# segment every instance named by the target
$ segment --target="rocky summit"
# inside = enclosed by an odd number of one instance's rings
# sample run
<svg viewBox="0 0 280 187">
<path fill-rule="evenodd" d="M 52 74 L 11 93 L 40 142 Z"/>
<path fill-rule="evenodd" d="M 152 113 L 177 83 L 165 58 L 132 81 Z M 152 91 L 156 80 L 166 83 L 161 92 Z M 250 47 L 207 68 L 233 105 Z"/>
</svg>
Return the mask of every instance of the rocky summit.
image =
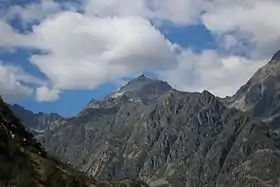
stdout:
<svg viewBox="0 0 280 187">
<path fill-rule="evenodd" d="M 257 71 L 254 75 L 234 96 L 221 99 L 206 91 L 199 93 L 188 93 L 175 90 L 165 82 L 148 78 L 143 75 L 131 81 L 117 91 L 107 96 L 102 100 L 93 100 L 76 116 L 63 120 L 54 128 L 48 128 L 38 137 L 46 150 L 63 161 L 72 165 L 91 176 L 99 180 L 142 179 L 153 187 L 269 187 L 280 186 L 280 142 L 278 117 L 280 112 L 279 96 L 280 74 L 280 61 L 278 51 L 269 63 Z"/>
</svg>

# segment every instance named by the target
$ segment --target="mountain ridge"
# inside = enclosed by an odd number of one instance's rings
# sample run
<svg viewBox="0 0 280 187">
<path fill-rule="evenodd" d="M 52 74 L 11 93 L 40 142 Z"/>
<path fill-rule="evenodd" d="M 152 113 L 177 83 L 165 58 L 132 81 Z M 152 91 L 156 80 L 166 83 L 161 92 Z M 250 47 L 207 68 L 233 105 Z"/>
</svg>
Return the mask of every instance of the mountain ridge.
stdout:
<svg viewBox="0 0 280 187">
<path fill-rule="evenodd" d="M 233 96 L 225 98 L 223 101 L 226 106 L 230 107 L 234 107 L 240 110 L 249 112 L 256 117 L 260 117 L 264 119 L 264 121 L 272 121 L 272 123 L 275 123 L 273 119 L 274 118 L 280 115 L 280 80 L 279 82 L 280 77 L 280 51 L 278 51 L 271 59 L 267 64 L 257 70 L 255 74 L 250 78 L 248 82 L 241 87 Z M 276 128 L 280 127 L 277 124 L 272 125 Z"/>
</svg>

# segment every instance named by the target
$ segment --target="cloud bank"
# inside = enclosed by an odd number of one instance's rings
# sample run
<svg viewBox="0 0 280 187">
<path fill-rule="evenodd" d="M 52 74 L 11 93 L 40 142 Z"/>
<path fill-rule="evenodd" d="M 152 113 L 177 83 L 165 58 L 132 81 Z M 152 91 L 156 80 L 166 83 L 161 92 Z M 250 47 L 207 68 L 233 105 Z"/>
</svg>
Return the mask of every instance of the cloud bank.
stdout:
<svg viewBox="0 0 280 187">
<path fill-rule="evenodd" d="M 226 0 L 149 0 L 138 0 L 134 1 L 122 0 L 86 0 L 81 4 L 70 3 L 66 4 L 59 4 L 54 1 L 43 2 L 26 6 L 12 6 L 0 22 L 0 48 L 7 49 L 18 47 L 29 49 L 39 49 L 42 53 L 31 55 L 29 61 L 48 77 L 48 84 L 36 87 L 36 98 L 39 102 L 57 100 L 61 91 L 92 89 L 104 83 L 120 81 L 124 77 L 133 76 L 142 72 L 152 72 L 178 89 L 186 91 L 199 91 L 207 89 L 220 96 L 230 95 L 244 83 L 274 52 L 280 48 L 280 25 L 277 19 L 280 15 L 280 2 L 275 0 L 263 1 L 259 0 L 251 1 L 238 0 L 234 1 Z M 203 49 L 201 53 L 195 53 L 189 48 L 182 48 L 175 43 L 171 43 L 160 31 L 163 24 L 172 24 L 179 27 L 187 27 L 191 25 L 202 25 L 212 33 L 220 48 L 216 50 Z M 10 84 L 2 84 L 2 92 L 16 92 L 18 96 L 11 96 L 11 98 L 25 98 L 31 96 L 34 88 L 24 86 L 19 77 L 13 75 L 5 67 L 2 74 L 9 78 Z M 17 31 L 7 22 L 16 17 L 24 23 L 37 22 L 32 27 L 31 31 L 24 34 Z"/>
</svg>

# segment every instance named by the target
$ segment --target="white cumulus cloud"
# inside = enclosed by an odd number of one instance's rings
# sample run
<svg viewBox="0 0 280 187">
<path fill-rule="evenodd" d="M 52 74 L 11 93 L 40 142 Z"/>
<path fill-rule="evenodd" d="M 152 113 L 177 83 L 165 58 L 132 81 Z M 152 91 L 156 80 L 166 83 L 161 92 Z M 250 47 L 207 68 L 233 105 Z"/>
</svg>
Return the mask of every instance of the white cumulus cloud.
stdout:
<svg viewBox="0 0 280 187">
<path fill-rule="evenodd" d="M 278 19 L 280 15 L 280 1 L 276 0 L 256 0 L 252 1 L 244 0 L 238 0 L 234 1 L 226 0 L 214 0 L 211 7 L 206 10 L 202 17 L 203 24 L 213 33 L 220 37 L 226 37 L 225 42 L 226 46 L 231 45 L 230 47 L 233 47 L 237 45 L 237 50 L 242 51 L 246 50 L 252 56 L 256 56 L 258 57 L 271 55 L 280 48 L 280 23 Z"/>
<path fill-rule="evenodd" d="M 39 25 L 35 27 L 30 39 L 33 46 L 46 52 L 46 53 L 32 56 L 30 61 L 38 67 L 49 79 L 55 87 L 65 90 L 70 89 L 92 89 L 101 84 L 119 79 L 123 77 L 133 75 L 145 71 L 149 71 L 168 68 L 176 64 L 176 60 L 169 43 L 160 32 L 153 27 L 149 21 L 139 17 L 108 17 L 102 18 L 87 16 L 78 13 L 68 12 L 64 12 L 44 21 Z"/>
<path fill-rule="evenodd" d="M 127 0 L 86 0 L 84 6 L 86 14 L 93 15 L 97 15 L 102 17 L 107 16 L 138 16 L 146 18 L 152 20 L 166 21 L 183 26 L 194 24 L 198 23 L 201 12 L 208 6 L 208 2 L 204 0 L 142 0 L 133 0 L 135 1 Z"/>
<path fill-rule="evenodd" d="M 179 63 L 176 67 L 163 72 L 159 72 L 159 77 L 169 82 L 171 85 L 180 90 L 193 92 L 197 91 L 208 90 L 215 94 L 219 96 L 228 96 L 234 94 L 240 87 L 243 84 L 252 76 L 254 72 L 266 62 L 266 60 L 262 60 L 256 61 L 250 60 L 243 57 L 231 55 L 229 56 L 224 56 L 219 54 L 213 50 L 206 50 L 201 53 L 195 53 L 191 50 L 182 49 L 182 50 L 178 58 Z"/>
<path fill-rule="evenodd" d="M 36 100 L 39 102 L 51 102 L 55 101 L 59 99 L 60 90 L 58 89 L 52 88 L 52 89 L 45 86 L 41 87 L 40 87 L 36 89 Z"/>
<path fill-rule="evenodd" d="M 0 50 L 3 49 L 7 49 L 20 45 L 24 44 L 27 38 L 26 37 L 26 36 L 19 34 L 16 32 L 14 30 L 9 24 L 4 21 L 0 19 Z"/>
<path fill-rule="evenodd" d="M 238 0 L 234 1 L 226 0 L 139 0 L 133 1 L 125 0 L 83 0 L 84 13 L 75 12 L 76 7 L 70 6 L 71 11 L 62 10 L 65 5 L 52 1 L 45 2 L 24 7 L 14 6 L 7 15 L 11 17 L 17 15 L 24 21 L 40 21 L 29 34 L 19 34 L 8 24 L 4 20 L 0 21 L 0 48 L 10 48 L 14 47 L 33 48 L 41 50 L 41 54 L 32 55 L 29 60 L 48 78 L 48 84 L 36 83 L 41 87 L 37 89 L 36 96 L 38 101 L 53 101 L 59 99 L 59 94 L 65 90 L 93 89 L 102 84 L 110 82 L 118 82 L 124 77 L 129 77 L 146 71 L 158 73 L 159 77 L 168 81 L 176 88 L 187 91 L 199 91 L 207 89 L 221 96 L 233 94 L 274 52 L 280 48 L 280 25 L 278 21 L 280 6 L 279 0 Z M 186 26 L 194 24 L 203 24 L 217 40 L 222 53 L 216 50 L 203 49 L 201 53 L 195 53 L 189 49 L 180 49 L 180 54 L 175 53 L 176 44 L 171 44 L 153 24 L 157 21 L 163 24 L 167 21 L 179 26 Z"/>
<path fill-rule="evenodd" d="M 2 65 L 4 64 L 0 63 L 0 78 L 1 76 L 0 83 L 0 94 L 6 102 L 14 103 L 15 102 L 24 99 L 32 97 L 33 92 L 32 88 L 26 85 L 26 83 L 31 83 L 40 84 L 44 83 L 42 82 L 36 78 L 26 73 L 18 67 L 12 66 Z"/>
</svg>

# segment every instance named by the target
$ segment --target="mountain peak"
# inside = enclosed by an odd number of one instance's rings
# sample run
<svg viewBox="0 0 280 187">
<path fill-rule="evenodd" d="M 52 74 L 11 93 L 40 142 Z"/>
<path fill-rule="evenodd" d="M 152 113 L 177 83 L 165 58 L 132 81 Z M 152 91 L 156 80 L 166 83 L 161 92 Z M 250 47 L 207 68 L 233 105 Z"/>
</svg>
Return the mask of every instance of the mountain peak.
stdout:
<svg viewBox="0 0 280 187">
<path fill-rule="evenodd" d="M 141 89 L 143 86 L 154 83 L 158 82 L 162 82 L 161 81 L 153 79 L 151 79 L 147 77 L 143 74 L 142 74 L 136 78 L 131 80 L 119 90 L 124 91 L 132 91 Z"/>
<path fill-rule="evenodd" d="M 141 74 L 141 75 L 137 77 L 134 79 L 130 80 L 127 84 L 128 86 L 128 84 L 141 83 L 139 82 L 143 83 L 147 83 L 157 81 L 159 82 L 159 80 L 149 78 L 143 74 Z"/>
<path fill-rule="evenodd" d="M 280 66 L 278 62 L 280 62 L 280 50 L 275 53 L 270 62 L 262 67 L 250 78 L 248 82 L 239 89 L 233 97 L 227 98 L 225 103 L 229 103 L 228 106 L 236 108 L 245 111 L 249 111 L 255 116 L 260 117 L 270 118 L 271 116 L 280 115 L 280 100 L 278 96 L 280 91 L 279 83 L 280 84 L 279 78 L 280 76 Z"/>
<path fill-rule="evenodd" d="M 271 60 L 272 61 L 280 61 L 280 50 L 276 52 L 273 56 Z"/>
<path fill-rule="evenodd" d="M 150 78 L 148 78 L 143 74 L 142 74 L 135 79 L 137 80 L 146 80 Z"/>
<path fill-rule="evenodd" d="M 123 86 L 116 92 L 110 94 L 105 98 L 114 99 L 112 100 L 123 98 L 123 96 L 127 97 L 129 101 L 134 101 L 132 102 L 138 101 L 136 102 L 141 101 L 144 103 L 148 103 L 153 100 L 159 96 L 172 89 L 172 87 L 166 82 L 155 79 L 152 79 L 147 77 L 143 74 L 140 75 L 140 76 L 134 79 L 130 80 L 127 84 Z M 104 100 L 108 101 L 107 99 Z"/>
</svg>

